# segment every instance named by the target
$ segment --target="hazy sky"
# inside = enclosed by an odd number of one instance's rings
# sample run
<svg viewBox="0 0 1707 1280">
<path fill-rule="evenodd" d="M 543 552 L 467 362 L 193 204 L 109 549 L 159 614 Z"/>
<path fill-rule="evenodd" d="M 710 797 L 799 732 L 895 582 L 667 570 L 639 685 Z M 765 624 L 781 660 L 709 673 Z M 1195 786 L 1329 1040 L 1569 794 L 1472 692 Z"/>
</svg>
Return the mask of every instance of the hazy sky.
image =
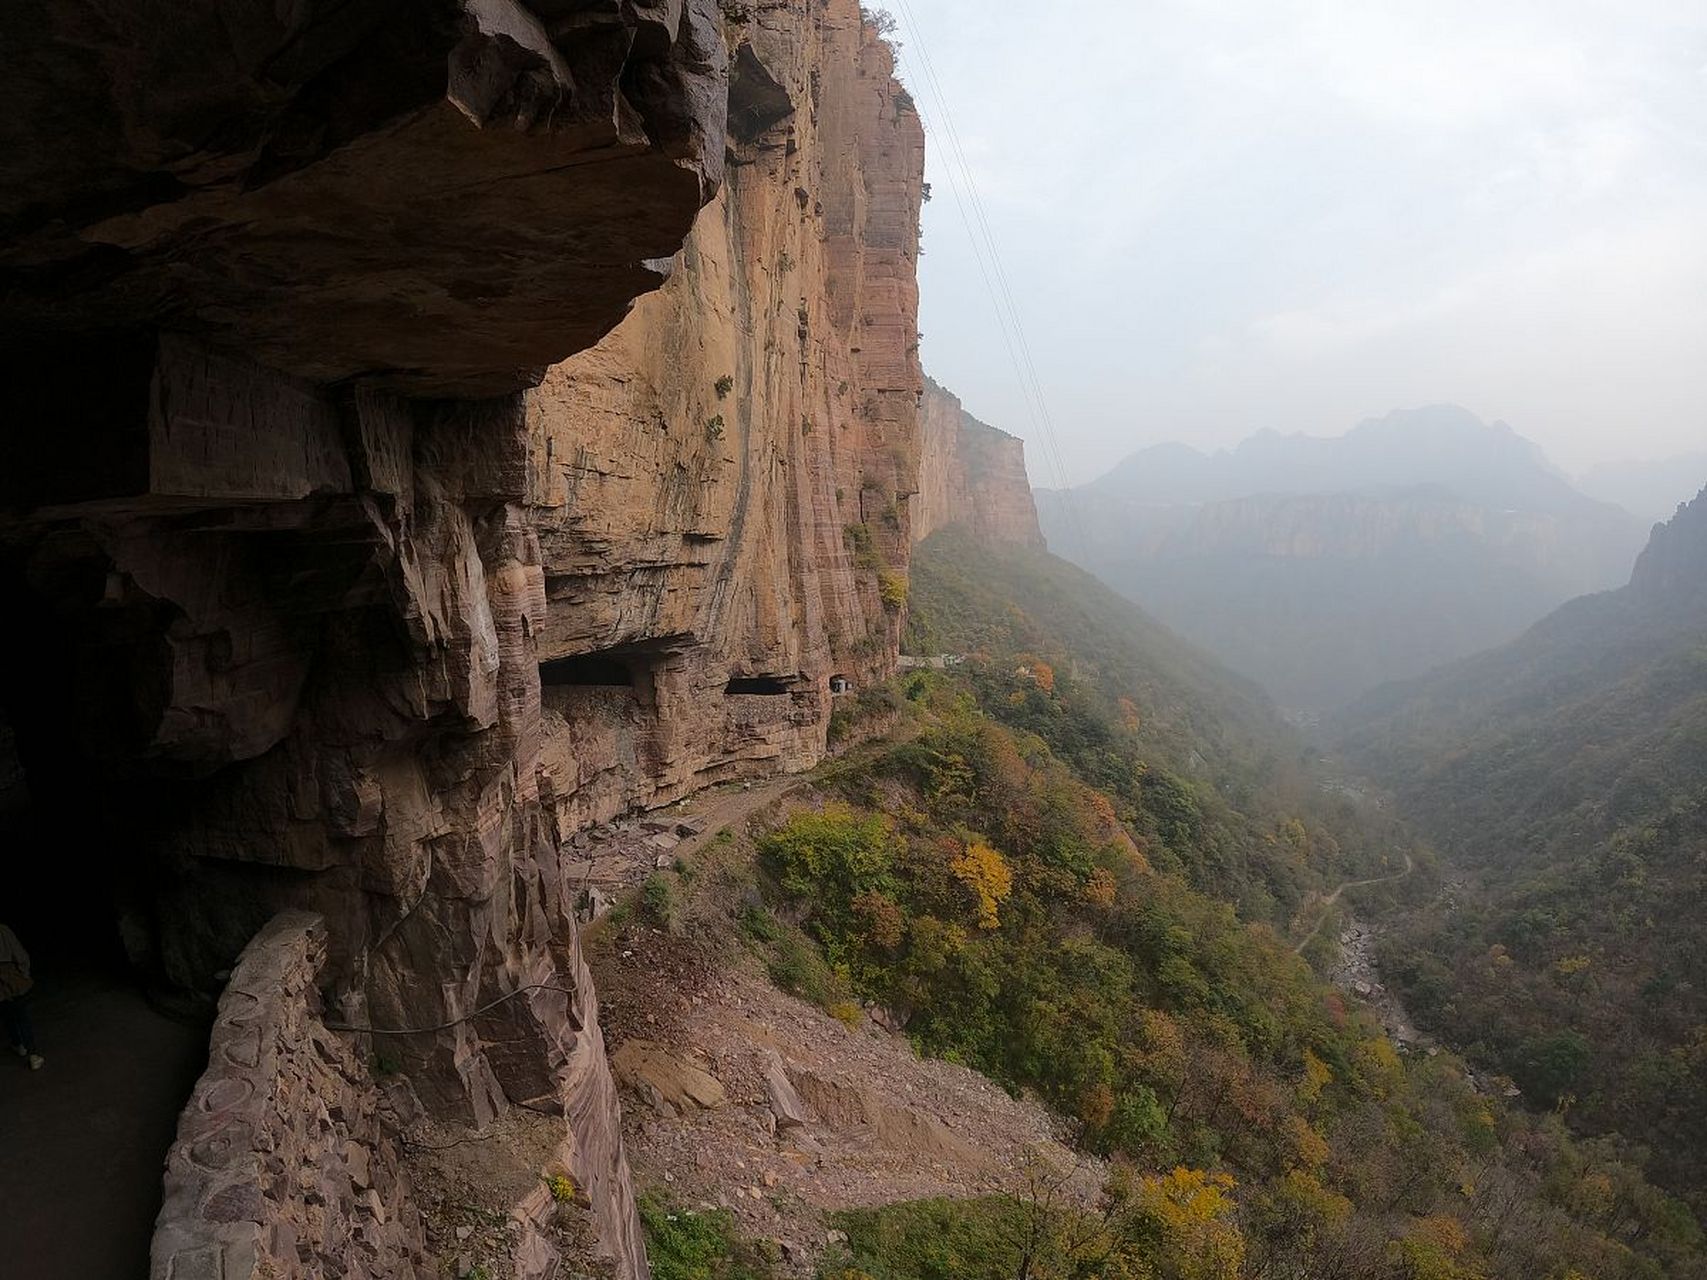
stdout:
<svg viewBox="0 0 1707 1280">
<path fill-rule="evenodd" d="M 1511 423 L 1571 470 L 1603 459 L 1665 455 L 1707 445 L 1707 0 L 1143 0 L 885 0 L 898 22 L 902 72 L 927 117 L 934 198 L 925 210 L 922 321 L 925 367 L 981 417 L 1027 438 L 1034 484 L 1056 483 L 1006 352 L 950 180 L 949 151 L 920 50 L 940 80 L 1028 335 L 1070 480 L 1088 479 L 1134 448 L 1166 438 L 1219 446 L 1263 427 L 1331 435 L 1392 408 L 1448 400 Z"/>
</svg>

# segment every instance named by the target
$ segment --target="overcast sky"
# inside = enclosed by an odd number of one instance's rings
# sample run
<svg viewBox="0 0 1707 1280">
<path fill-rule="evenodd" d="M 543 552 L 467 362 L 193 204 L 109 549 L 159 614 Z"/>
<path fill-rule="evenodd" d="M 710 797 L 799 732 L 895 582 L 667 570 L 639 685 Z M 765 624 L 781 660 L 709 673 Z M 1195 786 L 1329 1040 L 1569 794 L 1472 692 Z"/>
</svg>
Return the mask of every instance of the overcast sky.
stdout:
<svg viewBox="0 0 1707 1280">
<path fill-rule="evenodd" d="M 986 420 L 1026 437 L 1034 484 L 1056 483 L 1006 351 L 950 179 L 950 151 L 921 53 L 939 78 L 1029 339 L 1070 480 L 1087 480 L 1135 448 L 1169 438 L 1215 447 L 1264 427 L 1331 435 L 1392 408 L 1452 400 L 1535 439 L 1567 470 L 1612 458 L 1659 456 L 1707 446 L 1707 3 L 1702 0 L 1141 0 L 886 0 L 898 22 L 902 71 L 931 129 L 921 282 L 925 367 Z"/>
</svg>

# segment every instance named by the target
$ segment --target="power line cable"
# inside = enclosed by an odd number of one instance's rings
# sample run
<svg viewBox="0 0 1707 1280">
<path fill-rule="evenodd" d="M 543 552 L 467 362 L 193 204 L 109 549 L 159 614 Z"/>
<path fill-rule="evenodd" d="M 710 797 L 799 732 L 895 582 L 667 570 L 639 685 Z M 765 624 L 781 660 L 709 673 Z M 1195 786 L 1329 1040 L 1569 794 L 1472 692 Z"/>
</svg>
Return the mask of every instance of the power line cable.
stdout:
<svg viewBox="0 0 1707 1280">
<path fill-rule="evenodd" d="M 553 991 L 573 998 L 578 994 L 575 990 L 548 983 L 527 984 L 488 1002 L 468 1013 L 443 1023 L 430 1026 L 406 1028 L 386 1028 L 323 1020 L 323 1025 L 330 1030 L 375 1035 L 406 1036 L 432 1034 L 448 1030 L 478 1017 L 496 1007 L 520 996 L 538 990 Z"/>
<path fill-rule="evenodd" d="M 1034 425 L 1045 463 L 1054 473 L 1064 512 L 1082 550 L 1089 549 L 1068 482 L 1064 455 L 1009 276 L 998 249 L 994 232 L 950 107 L 947 94 L 908 0 L 898 0 L 908 27 L 909 38 L 917 52 L 925 87 L 934 100 L 941 129 L 926 128 L 945 142 L 944 160 L 952 191 L 1019 385 L 1028 416 Z"/>
</svg>

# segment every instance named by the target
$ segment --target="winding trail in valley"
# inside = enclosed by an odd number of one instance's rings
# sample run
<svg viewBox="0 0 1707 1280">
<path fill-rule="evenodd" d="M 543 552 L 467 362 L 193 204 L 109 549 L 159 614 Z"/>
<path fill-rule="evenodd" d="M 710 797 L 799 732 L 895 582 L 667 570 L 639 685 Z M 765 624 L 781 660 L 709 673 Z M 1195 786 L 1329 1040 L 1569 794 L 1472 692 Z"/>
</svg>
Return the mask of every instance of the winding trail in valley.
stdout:
<svg viewBox="0 0 1707 1280">
<path fill-rule="evenodd" d="M 1345 890 L 1400 880 L 1412 873 L 1414 864 L 1411 856 L 1407 851 L 1404 855 L 1405 865 L 1401 871 L 1383 876 L 1343 882 L 1323 900 L 1317 922 L 1293 949 L 1295 955 L 1301 955 L 1305 947 L 1313 941 L 1331 915 L 1331 909 Z"/>
</svg>

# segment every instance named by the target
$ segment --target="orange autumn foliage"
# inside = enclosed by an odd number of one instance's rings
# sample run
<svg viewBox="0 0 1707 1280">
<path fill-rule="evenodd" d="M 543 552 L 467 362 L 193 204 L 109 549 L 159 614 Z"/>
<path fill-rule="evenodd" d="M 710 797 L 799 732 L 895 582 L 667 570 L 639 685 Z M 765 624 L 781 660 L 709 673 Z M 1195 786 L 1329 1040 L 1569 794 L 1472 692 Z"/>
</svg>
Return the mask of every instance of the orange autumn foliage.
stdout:
<svg viewBox="0 0 1707 1280">
<path fill-rule="evenodd" d="M 1105 868 L 1094 869 L 1083 888 L 1086 901 L 1096 906 L 1107 908 L 1113 906 L 1117 898 L 1117 885 L 1112 873 Z"/>
</svg>

